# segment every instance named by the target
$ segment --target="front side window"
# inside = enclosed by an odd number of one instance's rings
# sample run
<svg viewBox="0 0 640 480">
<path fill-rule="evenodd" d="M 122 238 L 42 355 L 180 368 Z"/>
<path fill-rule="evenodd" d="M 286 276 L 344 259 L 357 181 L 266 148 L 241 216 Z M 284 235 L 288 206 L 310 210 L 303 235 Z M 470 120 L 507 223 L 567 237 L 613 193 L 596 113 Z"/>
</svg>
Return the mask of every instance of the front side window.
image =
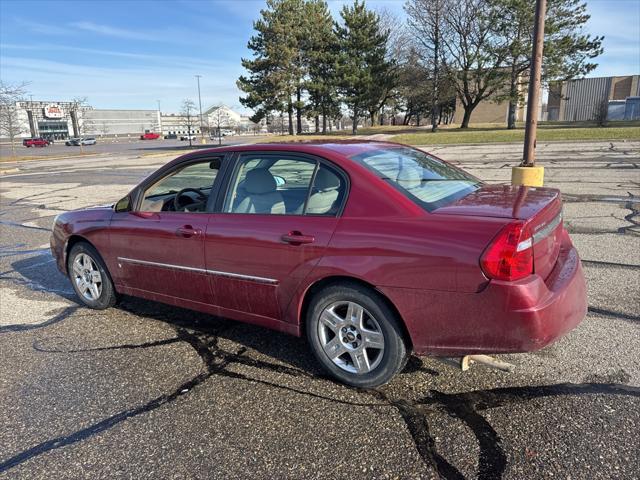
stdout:
<svg viewBox="0 0 640 480">
<path fill-rule="evenodd" d="M 480 180 L 462 170 L 429 155 L 419 150 L 407 147 L 390 145 L 349 157 L 362 164 L 424 208 L 430 211 L 452 202 L 478 189 L 481 184 Z"/>
<path fill-rule="evenodd" d="M 289 157 L 282 158 L 274 155 L 248 155 L 242 157 L 230 186 L 225 202 L 224 211 L 228 213 L 292 215 L 336 215 L 345 191 L 344 180 L 329 168 L 313 160 Z"/>
<path fill-rule="evenodd" d="M 172 211 L 199 212 L 205 212 L 215 179 L 220 169 L 220 159 L 208 160 L 177 168 L 149 187 L 144 193 L 140 211 L 149 212 Z"/>
</svg>

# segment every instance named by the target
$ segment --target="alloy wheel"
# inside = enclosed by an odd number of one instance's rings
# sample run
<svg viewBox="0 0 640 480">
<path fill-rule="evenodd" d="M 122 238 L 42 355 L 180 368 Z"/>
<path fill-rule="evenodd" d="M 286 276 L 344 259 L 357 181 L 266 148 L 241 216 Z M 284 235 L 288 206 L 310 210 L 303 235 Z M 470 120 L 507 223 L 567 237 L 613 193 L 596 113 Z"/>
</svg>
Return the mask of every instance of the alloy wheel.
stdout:
<svg viewBox="0 0 640 480">
<path fill-rule="evenodd" d="M 384 336 L 377 320 L 367 310 L 357 303 L 350 301 L 339 301 L 331 304 L 324 309 L 320 315 L 318 326 L 318 337 L 324 352 L 332 362 L 344 371 L 361 375 L 374 370 L 380 363 L 382 359 L 385 345 Z"/>
<path fill-rule="evenodd" d="M 102 276 L 94 260 L 88 255 L 84 253 L 80 253 L 74 259 L 72 268 L 74 281 L 77 288 L 81 295 L 88 300 L 93 301 L 97 301 L 100 297 L 103 285 Z"/>
</svg>

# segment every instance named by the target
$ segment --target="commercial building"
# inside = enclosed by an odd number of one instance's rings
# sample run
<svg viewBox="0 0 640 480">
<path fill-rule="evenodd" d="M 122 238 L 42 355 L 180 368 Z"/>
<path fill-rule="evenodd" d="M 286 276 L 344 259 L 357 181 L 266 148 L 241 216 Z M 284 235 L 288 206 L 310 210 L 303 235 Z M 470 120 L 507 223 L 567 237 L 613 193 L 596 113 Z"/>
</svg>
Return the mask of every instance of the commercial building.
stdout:
<svg viewBox="0 0 640 480">
<path fill-rule="evenodd" d="M 133 135 L 137 136 L 148 131 L 154 132 L 159 131 L 160 123 L 160 112 L 156 110 L 136 110 L 114 109 L 91 109 L 84 112 L 81 119 L 84 123 L 86 134 L 106 136 L 120 136 Z"/>
<path fill-rule="evenodd" d="M 15 130 L 17 138 L 41 137 L 56 140 L 89 135 L 98 136 L 136 136 L 148 131 L 155 131 L 159 129 L 160 116 L 157 110 L 94 109 L 90 106 L 76 102 L 54 101 L 36 101 L 18 101 L 15 105 L 17 124 Z"/>
<path fill-rule="evenodd" d="M 550 86 L 547 110 L 548 112 L 547 119 L 554 121 L 584 121 L 593 120 L 597 117 L 601 110 L 605 111 L 609 120 L 640 120 L 640 109 L 638 105 L 638 97 L 640 97 L 640 75 L 623 76 L 588 78 L 555 83 Z"/>
<path fill-rule="evenodd" d="M 216 105 L 207 109 L 203 114 L 205 125 L 213 132 L 219 128 L 221 130 L 231 130 L 237 133 L 251 133 L 266 132 L 265 121 L 258 124 L 251 121 L 249 116 L 238 113 L 226 105 Z"/>
<path fill-rule="evenodd" d="M 598 114 L 606 116 L 608 120 L 640 120 L 640 75 L 622 76 L 587 78 L 553 83 L 549 86 L 547 105 L 541 105 L 539 120 L 544 121 L 563 121 L 567 122 L 595 120 Z M 472 113 L 470 123 L 506 123 L 508 116 L 508 101 L 495 102 L 490 98 L 478 104 Z M 456 107 L 452 123 L 460 124 L 464 114 L 464 110 L 460 101 L 456 98 Z M 526 92 L 524 92 L 525 103 L 517 107 L 516 114 L 516 121 L 521 122 L 525 121 L 527 108 L 526 101 Z"/>
<path fill-rule="evenodd" d="M 198 135 L 201 132 L 200 127 L 200 121 L 199 114 L 195 114 L 188 117 L 184 115 L 176 114 L 162 113 L 160 119 L 160 127 L 158 130 L 163 136 L 172 135 L 178 136 L 189 133 Z"/>
</svg>

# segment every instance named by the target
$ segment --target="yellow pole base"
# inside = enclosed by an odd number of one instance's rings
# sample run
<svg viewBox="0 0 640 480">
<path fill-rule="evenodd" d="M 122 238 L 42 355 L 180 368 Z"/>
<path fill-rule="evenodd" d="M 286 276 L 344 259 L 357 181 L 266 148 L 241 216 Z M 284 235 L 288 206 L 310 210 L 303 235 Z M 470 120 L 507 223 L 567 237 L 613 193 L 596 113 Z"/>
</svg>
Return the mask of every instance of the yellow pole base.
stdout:
<svg viewBox="0 0 640 480">
<path fill-rule="evenodd" d="M 519 167 L 512 167 L 512 171 L 511 184 L 515 186 L 524 186 L 539 187 L 543 186 L 544 178 L 544 167 L 540 166 L 526 167 L 517 166 Z"/>
</svg>

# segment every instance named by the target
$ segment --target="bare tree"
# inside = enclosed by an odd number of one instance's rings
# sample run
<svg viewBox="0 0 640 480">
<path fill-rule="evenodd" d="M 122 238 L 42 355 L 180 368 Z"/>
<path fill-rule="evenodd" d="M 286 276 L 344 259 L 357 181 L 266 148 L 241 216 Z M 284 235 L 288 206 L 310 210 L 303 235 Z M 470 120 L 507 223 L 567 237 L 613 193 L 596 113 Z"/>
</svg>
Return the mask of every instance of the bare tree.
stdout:
<svg viewBox="0 0 640 480">
<path fill-rule="evenodd" d="M 70 111 L 74 133 L 80 140 L 79 144 L 81 152 L 83 152 L 83 147 L 82 138 L 90 132 L 94 127 L 93 121 L 86 117 L 86 112 L 90 107 L 88 106 L 86 97 L 74 97 L 71 102 Z"/>
<path fill-rule="evenodd" d="M 187 128 L 189 143 L 190 146 L 192 146 L 192 130 L 196 120 L 196 106 L 194 101 L 190 99 L 184 99 L 181 106 L 182 125 Z"/>
<path fill-rule="evenodd" d="M 430 102 L 432 129 L 435 133 L 437 129 L 439 117 L 439 106 L 442 100 L 440 89 L 442 81 L 441 71 L 446 63 L 446 53 L 444 49 L 444 37 L 446 30 L 446 18 L 449 0 L 408 0 L 404 7 L 408 17 L 408 25 L 415 34 L 416 51 L 420 53 L 424 65 L 429 73 L 430 81 Z"/>
<path fill-rule="evenodd" d="M 18 114 L 17 102 L 21 100 L 25 94 L 26 83 L 14 84 L 7 84 L 0 81 L 0 133 L 4 136 L 8 137 L 11 143 L 12 155 L 15 159 L 16 152 L 15 143 L 16 138 L 26 131 L 20 121 Z"/>
<path fill-rule="evenodd" d="M 221 140 L 222 136 L 221 133 L 221 129 L 226 119 L 224 118 L 222 110 L 222 104 L 219 104 L 216 108 L 213 114 L 211 115 L 212 125 L 214 127 L 216 134 L 218 138 L 218 144 L 221 145 Z"/>
<path fill-rule="evenodd" d="M 448 75 L 452 78 L 459 98 L 464 110 L 464 114 L 460 128 L 467 128 L 473 111 L 480 102 L 491 97 L 507 85 L 508 72 L 504 67 L 504 62 L 508 52 L 506 46 L 499 43 L 505 41 L 495 33 L 495 16 L 500 14 L 489 7 L 487 0 L 460 0 L 447 3 L 444 20 L 445 31 L 442 39 L 447 58 L 446 66 Z"/>
<path fill-rule="evenodd" d="M 101 124 L 100 128 L 100 132 L 102 136 L 103 137 L 107 136 L 110 132 L 110 128 L 109 124 L 105 121 Z"/>
</svg>

